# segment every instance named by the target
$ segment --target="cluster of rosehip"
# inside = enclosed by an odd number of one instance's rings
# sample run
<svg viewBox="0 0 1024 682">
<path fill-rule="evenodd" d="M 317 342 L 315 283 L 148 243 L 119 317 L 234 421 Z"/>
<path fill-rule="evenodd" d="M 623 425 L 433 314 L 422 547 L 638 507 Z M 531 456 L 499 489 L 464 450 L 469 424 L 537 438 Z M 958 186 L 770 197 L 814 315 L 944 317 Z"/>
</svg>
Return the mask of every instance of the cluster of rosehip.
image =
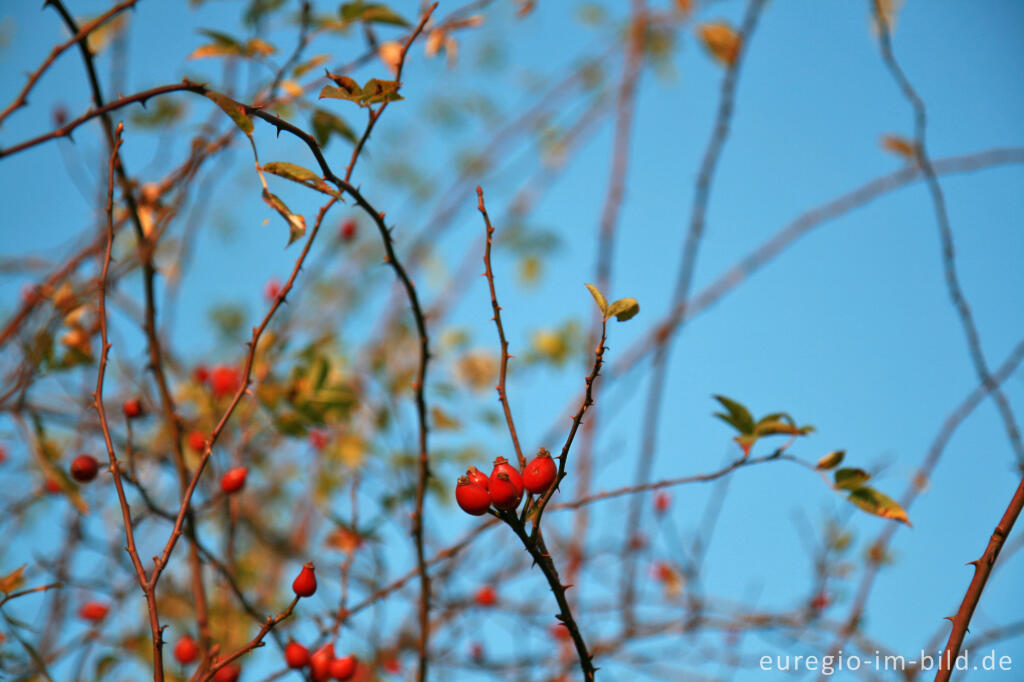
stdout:
<svg viewBox="0 0 1024 682">
<path fill-rule="evenodd" d="M 541 448 L 537 456 L 527 464 L 522 474 L 503 457 L 496 457 L 493 468 L 489 478 L 473 466 L 468 467 L 467 474 L 458 479 L 455 494 L 458 505 L 466 513 L 477 516 L 487 513 L 491 506 L 499 510 L 512 510 L 517 508 L 522 500 L 525 490 L 532 494 L 543 494 L 552 486 L 557 476 L 557 468 L 553 459 L 547 449 Z"/>
<path fill-rule="evenodd" d="M 284 660 L 291 669 L 301 670 L 309 666 L 311 679 L 317 682 L 326 682 L 330 680 L 346 681 L 354 677 L 358 666 L 358 659 L 352 655 L 337 658 L 333 643 L 326 644 L 311 655 L 306 647 L 291 639 L 284 649 Z M 299 574 L 292 583 L 292 588 L 297 598 L 309 597 L 316 593 L 317 585 L 313 563 L 309 562 L 304 565 Z M 199 652 L 198 645 L 192 637 L 186 635 L 179 640 L 174 648 L 174 655 L 177 661 L 183 665 L 187 665 L 197 660 Z M 216 682 L 234 682 L 240 676 L 240 668 L 235 664 L 230 664 L 219 669 L 212 679 Z"/>
</svg>

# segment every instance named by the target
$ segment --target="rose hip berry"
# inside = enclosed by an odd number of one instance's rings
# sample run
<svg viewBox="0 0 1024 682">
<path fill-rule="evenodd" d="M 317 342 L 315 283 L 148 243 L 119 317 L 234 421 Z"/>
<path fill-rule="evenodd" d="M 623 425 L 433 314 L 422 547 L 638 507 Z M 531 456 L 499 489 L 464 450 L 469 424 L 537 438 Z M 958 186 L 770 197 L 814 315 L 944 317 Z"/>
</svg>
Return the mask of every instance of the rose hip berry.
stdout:
<svg viewBox="0 0 1024 682">
<path fill-rule="evenodd" d="M 185 635 L 177 643 L 174 648 L 173 653 L 176 660 L 184 666 L 195 661 L 198 655 L 198 647 L 195 641 L 192 637 Z"/>
<path fill-rule="evenodd" d="M 241 673 L 240 667 L 234 664 L 231 664 L 219 669 L 212 678 L 216 682 L 237 682 Z"/>
<path fill-rule="evenodd" d="M 485 514 L 490 506 L 491 502 L 487 489 L 479 485 L 472 483 L 467 476 L 463 476 L 458 479 L 455 494 L 457 503 L 462 510 L 471 515 L 478 516 Z"/>
<path fill-rule="evenodd" d="M 187 441 L 189 448 L 197 453 L 202 452 L 205 446 L 206 436 L 201 430 L 193 430 L 188 434 Z"/>
<path fill-rule="evenodd" d="M 471 483 L 481 486 L 486 490 L 489 484 L 489 478 L 474 466 L 469 466 L 466 475 Z"/>
<path fill-rule="evenodd" d="M 497 601 L 495 590 L 490 586 L 483 586 L 477 590 L 474 599 L 477 605 L 485 607 L 493 606 Z"/>
<path fill-rule="evenodd" d="M 217 366 L 210 373 L 210 383 L 211 389 L 215 397 L 222 397 L 233 393 L 237 390 L 241 383 L 241 378 L 238 371 L 235 368 L 223 366 Z"/>
<path fill-rule="evenodd" d="M 133 419 L 141 417 L 144 412 L 141 401 L 137 398 L 132 398 L 124 401 L 122 408 L 124 416 L 129 419 Z"/>
<path fill-rule="evenodd" d="M 235 467 L 225 472 L 221 479 L 221 488 L 224 493 L 228 494 L 232 494 L 239 491 L 244 487 L 247 475 L 247 469 L 244 467 Z"/>
<path fill-rule="evenodd" d="M 546 492 L 557 476 L 557 468 L 554 461 L 547 450 L 542 448 L 538 454 L 525 468 L 522 477 L 524 486 L 530 493 L 539 494 Z"/>
<path fill-rule="evenodd" d="M 317 586 L 314 570 L 314 564 L 311 562 L 307 562 L 293 582 L 292 587 L 294 593 L 299 597 L 310 597 L 316 592 Z"/>
<path fill-rule="evenodd" d="M 79 610 L 79 616 L 84 620 L 95 623 L 103 620 L 109 612 L 109 606 L 101 602 L 90 601 L 83 604 Z"/>
<path fill-rule="evenodd" d="M 496 476 L 499 472 L 503 472 L 507 474 L 510 481 L 516 488 L 519 495 L 522 496 L 524 488 L 522 478 L 519 471 L 515 468 L 503 457 L 497 457 L 494 462 L 488 489 L 493 485 Z"/>
<path fill-rule="evenodd" d="M 335 658 L 334 643 L 329 643 L 324 645 L 311 655 L 310 662 L 312 677 L 316 682 L 325 682 L 330 676 L 330 671 L 331 663 Z"/>
<path fill-rule="evenodd" d="M 654 507 L 657 514 L 664 514 L 669 509 L 671 502 L 671 497 L 666 491 L 660 491 L 655 495 L 654 502 Z"/>
<path fill-rule="evenodd" d="M 96 476 L 98 472 L 98 461 L 90 455 L 82 454 L 75 458 L 72 462 L 70 468 L 70 474 L 73 479 L 79 482 L 84 483 L 92 481 Z"/>
<path fill-rule="evenodd" d="M 342 240 L 346 241 L 350 241 L 355 237 L 357 229 L 357 224 L 355 220 L 349 219 L 343 223 L 339 231 L 339 234 Z"/>
<path fill-rule="evenodd" d="M 284 650 L 285 661 L 290 668 L 299 669 L 304 667 L 310 663 L 310 655 L 306 647 L 294 641 L 290 641 L 286 646 Z"/>
<path fill-rule="evenodd" d="M 516 486 L 507 471 L 499 471 L 492 475 L 489 485 L 489 493 L 492 504 L 497 508 L 503 510 L 508 510 L 515 509 L 518 505 L 522 498 L 522 488 Z"/>
<path fill-rule="evenodd" d="M 355 656 L 350 655 L 341 658 L 337 658 L 332 661 L 329 668 L 332 679 L 343 681 L 351 679 L 355 673 L 358 661 Z"/>
</svg>

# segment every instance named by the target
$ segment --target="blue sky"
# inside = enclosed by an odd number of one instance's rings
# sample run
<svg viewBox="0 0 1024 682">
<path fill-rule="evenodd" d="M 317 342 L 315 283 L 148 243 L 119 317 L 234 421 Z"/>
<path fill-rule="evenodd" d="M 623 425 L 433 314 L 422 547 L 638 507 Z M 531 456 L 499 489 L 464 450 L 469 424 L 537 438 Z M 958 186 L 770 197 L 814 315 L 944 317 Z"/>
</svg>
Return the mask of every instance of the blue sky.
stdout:
<svg viewBox="0 0 1024 682">
<path fill-rule="evenodd" d="M 654 478 L 710 471 L 734 455 L 727 426 L 711 418 L 713 392 L 738 398 L 760 414 L 783 409 L 818 429 L 792 452 L 812 461 L 831 449 L 846 448 L 850 464 L 883 469 L 877 487 L 895 496 L 901 493 L 946 416 L 977 383 L 962 331 L 943 283 L 937 226 L 925 186 L 916 183 L 816 229 L 685 328 L 673 347 Z M 715 180 L 693 291 L 698 290 L 802 212 L 900 166 L 901 160 L 878 147 L 881 134 L 911 135 L 912 114 L 885 69 L 870 29 L 867 2 L 813 3 L 778 0 L 767 5 L 750 46 L 740 80 L 736 113 Z M 668 308 L 693 196 L 693 182 L 710 132 L 722 72 L 686 30 L 668 76 L 642 75 L 610 295 L 639 298 L 641 316 L 610 329 L 610 360 L 641 336 Z M 970 576 L 963 564 L 979 555 L 1019 480 L 1013 474 L 1013 455 L 994 406 L 986 400 L 955 433 L 928 489 L 909 512 L 915 528 L 897 531 L 894 564 L 883 569 L 869 603 L 866 632 L 901 653 L 913 656 L 958 604 Z M 405 79 L 406 101 L 389 109 L 355 178 L 396 224 L 399 250 L 424 222 L 436 200 L 393 199 L 375 173 L 388 150 L 405 147 L 441 191 L 447 187 L 456 151 L 488 140 L 488 126 L 473 121 L 451 135 L 426 135 L 418 104 L 461 88 L 485 92 L 510 116 L 532 101 L 529 74 L 559 75 L 579 55 L 594 51 L 612 28 L 582 28 L 575 18 L 575 3 L 546 3 L 520 23 L 501 1 L 478 32 L 465 34 L 462 63 L 452 71 L 414 50 Z M 1024 143 L 1024 96 L 1015 64 L 1021 64 L 1024 5 L 1010 0 L 971 3 L 906 0 L 894 34 L 896 56 L 929 108 L 928 148 L 935 158 Z M 791 608 L 805 598 L 812 567 L 805 551 L 805 529 L 849 508 L 813 474 L 793 466 L 772 465 L 740 471 L 733 478 L 705 568 L 705 590 L 725 598 L 752 598 L 763 608 Z M 1021 337 L 1024 237 L 1024 168 L 1007 166 L 942 178 L 956 241 L 958 270 L 991 367 L 998 366 Z M 513 349 L 527 347 L 532 331 L 573 318 L 589 320 L 591 300 L 581 283 L 593 280 L 596 230 L 608 177 L 612 130 L 607 121 L 573 158 L 537 206 L 531 221 L 557 231 L 562 241 L 538 287 L 515 288 L 513 257 L 495 254 L 505 321 Z M 177 314 L 176 342 L 212 357 L 234 357 L 233 347 L 216 347 L 206 313 L 214 300 L 241 301 L 254 319 L 263 312 L 262 287 L 269 273 L 285 277 L 295 256 L 278 230 L 260 225 L 266 216 L 247 150 L 236 146 L 233 167 L 213 192 L 218 214 L 233 217 L 233 237 L 204 228 Z M 91 126 L 72 147 L 50 144 L 0 162 L 3 210 L 0 253 L 56 256 L 97 217 L 92 207 L 101 152 L 98 126 Z M 183 63 L 182 56 L 202 43 L 194 28 L 232 28 L 239 3 L 211 2 L 192 12 L 181 4 L 143 0 L 134 14 L 126 92 L 178 80 L 188 73 L 220 77 L 213 63 Z M 632 479 L 647 379 L 633 375 L 610 392 L 598 443 L 598 490 Z M 0 87 L 5 103 L 63 33 L 53 13 L 19 2 L 0 11 L 10 41 L 0 54 Z M 581 382 L 582 372 L 535 371 L 513 375 L 510 390 L 525 448 L 541 445 L 540 439 Z M 88 101 L 77 55 L 68 53 L 45 76 L 30 103 L 0 128 L 0 146 L 47 130 L 54 103 L 79 113 Z M 1024 560 L 1015 552 L 1001 564 L 974 617 L 972 632 L 1008 622 L 1024 611 Z M 462 299 L 450 321 L 473 330 L 476 346 L 494 347 L 485 283 L 480 279 Z M 437 257 L 454 265 L 482 231 L 470 198 L 436 248 Z M 686 486 L 673 490 L 675 523 L 684 533 L 696 527 L 713 486 Z M 591 541 L 621 538 L 625 504 L 611 501 L 594 507 Z M 313 163 L 300 146 L 258 128 L 261 159 Z M 514 172 L 483 179 L 491 216 L 500 216 L 521 180 Z M 147 169 L 156 145 L 141 136 L 129 138 L 124 151 L 129 170 Z M 472 69 L 472 59 L 484 43 L 499 47 L 506 66 L 495 74 Z M 858 513 L 850 519 L 860 552 L 886 521 Z M 744 3 L 728 0 L 701 11 L 700 19 L 739 19 Z M 467 526 L 460 517 L 431 528 L 437 547 L 457 538 Z M 356 50 L 352 40 L 324 41 L 313 49 L 343 61 Z M 827 615 L 841 618 L 857 579 L 836 585 L 837 606 Z M 751 635 L 743 645 L 748 656 L 786 649 Z M 1024 390 L 1019 372 L 1004 384 L 1019 416 Z M 1024 640 L 997 643 L 996 649 L 1024 665 Z M 23 282 L 6 276 L 0 282 L 5 311 Z M 106 3 L 71 3 L 78 16 L 102 11 Z M 205 101 L 188 101 L 190 114 L 201 120 L 210 112 Z M 583 598 L 602 599 L 605 585 L 584 585 Z M 434 279 L 420 276 L 427 301 L 438 292 Z M 608 3 L 610 17 L 622 18 L 621 3 Z M 764 674 L 746 670 L 734 679 L 764 679 Z M 313 212 L 296 192 L 293 208 Z M 381 76 L 377 63 L 359 76 Z M 967 679 L 1014 679 L 981 673 Z M 413 2 L 393 5 L 412 14 Z"/>
</svg>

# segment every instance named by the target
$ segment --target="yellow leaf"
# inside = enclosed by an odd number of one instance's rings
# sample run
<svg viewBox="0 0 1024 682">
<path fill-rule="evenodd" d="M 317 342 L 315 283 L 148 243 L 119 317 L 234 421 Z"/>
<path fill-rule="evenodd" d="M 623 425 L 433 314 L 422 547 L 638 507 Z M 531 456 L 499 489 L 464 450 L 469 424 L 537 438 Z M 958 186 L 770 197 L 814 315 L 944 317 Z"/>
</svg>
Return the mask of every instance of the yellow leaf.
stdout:
<svg viewBox="0 0 1024 682">
<path fill-rule="evenodd" d="M 10 593 L 19 587 L 23 581 L 23 572 L 27 564 L 23 564 L 22 566 L 7 575 L 0 578 L 0 593 Z"/>
<path fill-rule="evenodd" d="M 902 136 L 886 134 L 881 137 L 880 144 L 883 149 L 902 157 L 910 162 L 917 158 L 916 144 L 912 141 Z"/>
<path fill-rule="evenodd" d="M 301 97 L 304 93 L 303 88 L 296 82 L 289 79 L 281 81 L 281 86 L 287 94 L 293 97 Z"/>
<path fill-rule="evenodd" d="M 730 66 L 735 63 L 739 55 L 742 44 L 742 39 L 731 26 L 723 22 L 714 22 L 701 25 L 698 29 L 698 34 L 708 50 L 718 61 Z"/>
<path fill-rule="evenodd" d="M 456 430 L 461 427 L 461 422 L 453 417 L 452 417 L 435 405 L 431 410 L 433 427 L 438 430 Z"/>
<path fill-rule="evenodd" d="M 402 56 L 402 45 L 396 41 L 388 41 L 381 44 L 378 49 L 378 56 L 393 73 L 396 73 Z"/>
</svg>

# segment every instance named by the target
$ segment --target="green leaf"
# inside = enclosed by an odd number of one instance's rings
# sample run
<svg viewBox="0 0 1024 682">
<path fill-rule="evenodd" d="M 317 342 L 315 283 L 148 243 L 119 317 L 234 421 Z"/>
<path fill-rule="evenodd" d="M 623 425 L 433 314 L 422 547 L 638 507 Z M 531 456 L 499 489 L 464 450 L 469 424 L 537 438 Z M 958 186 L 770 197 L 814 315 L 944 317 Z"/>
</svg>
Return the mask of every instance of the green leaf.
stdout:
<svg viewBox="0 0 1024 682">
<path fill-rule="evenodd" d="M 829 453 L 819 459 L 815 467 L 820 470 L 829 470 L 839 465 L 843 461 L 845 454 L 845 450 L 837 450 Z"/>
<path fill-rule="evenodd" d="M 298 165 L 286 162 L 269 162 L 262 167 L 264 171 L 299 183 L 316 185 L 323 184 L 322 178 L 312 171 Z"/>
<path fill-rule="evenodd" d="M 361 104 L 366 105 L 384 102 L 397 101 L 404 99 L 397 91 L 401 85 L 400 81 L 371 79 L 362 87 L 363 95 L 361 99 Z"/>
<path fill-rule="evenodd" d="M 332 134 L 339 135 L 353 144 L 358 141 L 354 132 L 343 119 L 323 109 L 316 109 L 313 114 L 311 123 L 313 128 L 314 134 L 320 146 L 325 148 Z"/>
<path fill-rule="evenodd" d="M 602 293 L 593 285 L 586 283 L 585 285 L 592 295 L 604 318 L 607 319 L 608 315 L 608 304 Z"/>
<path fill-rule="evenodd" d="M 713 398 L 719 402 L 728 412 L 728 416 L 722 413 L 716 413 L 713 415 L 718 417 L 735 428 L 742 434 L 753 434 L 755 422 L 750 412 L 745 406 L 738 402 L 721 395 L 714 395 Z"/>
<path fill-rule="evenodd" d="M 886 495 L 870 487 L 860 487 L 850 493 L 848 500 L 860 508 L 869 513 L 888 519 L 896 520 L 911 526 L 905 510 L 901 505 Z"/>
<path fill-rule="evenodd" d="M 339 14 L 342 20 L 346 22 L 362 21 L 363 22 L 382 23 L 400 26 L 410 26 L 409 22 L 385 5 L 374 3 L 366 3 L 358 0 L 354 2 L 344 3 L 339 7 Z"/>
<path fill-rule="evenodd" d="M 246 113 L 244 106 L 232 99 L 220 93 L 213 91 L 208 91 L 204 94 L 219 106 L 235 123 L 246 135 L 250 135 L 253 131 L 254 127 L 253 123 Z"/>
<path fill-rule="evenodd" d="M 834 471 L 835 486 L 837 489 L 850 490 L 854 490 L 859 488 L 870 479 L 870 474 L 859 468 L 842 468 Z"/>
<path fill-rule="evenodd" d="M 626 321 L 634 317 L 639 311 L 639 304 L 635 298 L 627 297 L 615 301 L 609 306 L 606 317 L 615 316 L 618 321 Z"/>
<path fill-rule="evenodd" d="M 212 39 L 216 45 L 235 48 L 238 52 L 242 51 L 243 47 L 242 43 L 230 35 L 222 32 L 206 29 L 199 29 L 198 32 Z"/>
<path fill-rule="evenodd" d="M 806 426 L 800 427 L 781 421 L 774 421 L 763 418 L 754 426 L 754 433 L 759 436 L 764 436 L 781 434 L 798 436 L 802 435 L 806 435 L 814 430 L 812 426 Z"/>
<path fill-rule="evenodd" d="M 269 205 L 285 219 L 289 226 L 289 245 L 304 235 L 306 230 L 306 225 L 304 216 L 292 213 L 285 203 L 278 197 L 265 189 L 263 192 L 263 199 Z"/>
</svg>

